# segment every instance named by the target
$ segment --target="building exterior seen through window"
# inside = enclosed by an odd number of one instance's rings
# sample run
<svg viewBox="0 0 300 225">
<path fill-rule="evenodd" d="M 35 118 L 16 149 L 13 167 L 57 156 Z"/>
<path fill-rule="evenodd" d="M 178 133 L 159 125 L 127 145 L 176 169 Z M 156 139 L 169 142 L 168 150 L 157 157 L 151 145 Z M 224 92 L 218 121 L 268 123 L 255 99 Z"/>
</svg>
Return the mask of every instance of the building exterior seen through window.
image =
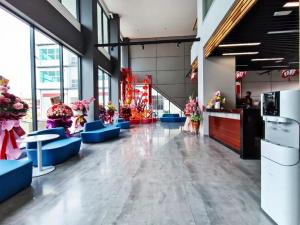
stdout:
<svg viewBox="0 0 300 225">
<path fill-rule="evenodd" d="M 98 71 L 98 96 L 99 104 L 105 106 L 106 106 L 111 99 L 110 100 L 111 90 L 111 78 L 109 74 L 100 69 Z"/>
<path fill-rule="evenodd" d="M 106 14 L 99 2 L 98 1 L 97 8 L 97 19 L 98 39 L 98 43 L 109 43 L 109 18 Z M 103 48 L 108 52 L 110 52 L 109 51 L 108 47 Z"/>
<path fill-rule="evenodd" d="M 33 121 L 37 122 L 37 129 L 44 129 L 47 117 L 46 113 L 51 104 L 50 97 L 59 96 L 67 105 L 79 99 L 79 92 L 80 58 L 74 53 L 60 44 L 54 41 L 44 34 L 36 29 L 34 29 L 34 39 L 30 38 L 30 31 L 31 25 L 26 23 L 0 7 L 0 29 L 5 30 L 0 36 L 0 60 L 1 64 L 0 69 L 0 74 L 6 77 L 10 80 L 10 92 L 20 97 L 29 104 L 29 110 L 26 117 L 23 117 L 21 122 L 24 129 L 27 132 L 34 130 Z M 30 54 L 31 50 L 30 44 L 34 40 L 35 53 L 34 57 Z M 36 119 L 32 111 L 33 103 L 36 103 L 37 113 Z M 35 75 L 31 69 L 31 60 L 35 60 Z M 36 90 L 32 91 L 32 83 L 36 84 Z M 19 35 L 15 35 L 17 29 Z M 36 98 L 36 102 L 32 101 Z"/>
<path fill-rule="evenodd" d="M 77 19 L 78 19 L 78 14 L 77 3 L 78 5 L 77 1 L 79 0 L 57 0 L 62 3 L 62 6 L 63 4 L 65 8 Z"/>
</svg>

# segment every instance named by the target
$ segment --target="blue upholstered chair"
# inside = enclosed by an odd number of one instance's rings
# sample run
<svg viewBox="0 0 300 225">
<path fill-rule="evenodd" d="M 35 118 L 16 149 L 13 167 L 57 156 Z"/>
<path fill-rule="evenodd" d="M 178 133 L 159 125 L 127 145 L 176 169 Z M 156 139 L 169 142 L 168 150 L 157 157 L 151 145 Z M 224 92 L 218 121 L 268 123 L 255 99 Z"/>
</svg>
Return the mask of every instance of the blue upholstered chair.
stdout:
<svg viewBox="0 0 300 225">
<path fill-rule="evenodd" d="M 23 160 L 0 160 L 0 203 L 4 201 L 15 194 L 23 190 L 31 185 L 32 179 L 32 163 L 30 160 L 26 159 L 21 159 Z"/>
<path fill-rule="evenodd" d="M 85 143 L 97 143 L 105 141 L 111 139 L 119 137 L 120 132 L 120 128 L 115 126 L 104 126 L 102 122 L 100 121 L 96 121 L 92 122 L 89 122 L 84 125 L 84 129 L 82 133 L 81 134 L 82 142 Z"/>
<path fill-rule="evenodd" d="M 129 129 L 130 127 L 130 122 L 128 121 L 121 121 L 123 122 L 118 122 L 116 125 L 116 127 L 118 127 L 122 129 Z"/>
<path fill-rule="evenodd" d="M 163 114 L 161 118 L 160 119 L 161 122 L 185 122 L 186 118 L 187 117 L 180 117 L 180 115 L 178 114 Z"/>
<path fill-rule="evenodd" d="M 60 136 L 56 139 L 42 142 L 42 165 L 47 166 L 59 164 L 78 154 L 80 149 L 81 139 L 76 137 L 67 137 L 64 128 L 56 128 L 43 130 L 30 133 L 29 136 L 45 134 L 57 134 Z M 29 159 L 32 160 L 34 166 L 37 166 L 37 143 L 27 143 L 27 154 Z"/>
</svg>

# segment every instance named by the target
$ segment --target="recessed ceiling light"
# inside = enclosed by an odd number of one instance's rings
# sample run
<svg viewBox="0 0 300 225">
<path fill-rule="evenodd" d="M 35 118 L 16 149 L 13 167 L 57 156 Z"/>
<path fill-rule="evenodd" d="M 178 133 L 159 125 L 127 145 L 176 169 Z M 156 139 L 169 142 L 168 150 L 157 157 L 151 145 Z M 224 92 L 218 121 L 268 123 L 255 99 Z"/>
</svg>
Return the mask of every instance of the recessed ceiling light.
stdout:
<svg viewBox="0 0 300 225">
<path fill-rule="evenodd" d="M 280 65 L 276 66 L 264 66 L 261 68 L 286 68 L 289 66 L 285 65 Z"/>
<path fill-rule="evenodd" d="M 252 55 L 259 54 L 259 52 L 237 52 L 235 53 L 224 53 L 221 55 L 226 56 L 242 55 Z"/>
<path fill-rule="evenodd" d="M 256 59 L 252 59 L 250 60 L 254 62 L 257 61 L 276 61 L 280 60 L 281 61 L 285 59 L 283 58 L 254 58 Z"/>
<path fill-rule="evenodd" d="M 270 31 L 266 33 L 268 34 L 279 34 L 294 33 L 299 33 L 299 30 L 297 29 L 293 29 L 295 30 L 288 30 L 274 31 Z"/>
<path fill-rule="evenodd" d="M 287 2 L 286 5 L 285 3 L 283 7 L 287 8 L 292 7 L 299 7 L 299 1 L 295 1 L 293 2 Z"/>
<path fill-rule="evenodd" d="M 299 64 L 299 62 L 289 62 L 289 64 Z"/>
<path fill-rule="evenodd" d="M 286 16 L 290 14 L 291 13 L 293 12 L 291 11 L 286 11 L 288 10 L 284 11 L 280 11 L 274 12 L 274 16 Z"/>
<path fill-rule="evenodd" d="M 256 42 L 252 43 L 237 43 L 233 44 L 235 43 L 231 44 L 220 44 L 219 47 L 233 47 L 248 46 L 256 46 L 262 44 L 259 42 Z"/>
</svg>

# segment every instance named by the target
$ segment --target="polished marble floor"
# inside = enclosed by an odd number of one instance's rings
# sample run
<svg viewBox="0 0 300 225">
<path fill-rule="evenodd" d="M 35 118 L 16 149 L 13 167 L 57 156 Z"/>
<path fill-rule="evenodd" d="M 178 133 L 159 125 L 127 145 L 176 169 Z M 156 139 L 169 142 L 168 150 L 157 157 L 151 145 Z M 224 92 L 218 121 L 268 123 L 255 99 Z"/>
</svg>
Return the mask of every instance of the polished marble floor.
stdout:
<svg viewBox="0 0 300 225">
<path fill-rule="evenodd" d="M 174 124 L 163 125 L 159 123 L 154 125 L 144 125 L 133 128 L 129 131 L 122 131 L 120 139 L 94 145 L 83 145 L 80 155 L 57 167 L 55 171 L 48 175 L 33 180 L 32 187 L 22 192 L 0 205 L 0 224 L 29 225 L 136 225 L 265 225 L 272 224 L 260 209 L 260 161 L 242 161 L 239 156 L 220 144 L 206 137 L 196 136 L 182 132 L 181 126 Z"/>
</svg>

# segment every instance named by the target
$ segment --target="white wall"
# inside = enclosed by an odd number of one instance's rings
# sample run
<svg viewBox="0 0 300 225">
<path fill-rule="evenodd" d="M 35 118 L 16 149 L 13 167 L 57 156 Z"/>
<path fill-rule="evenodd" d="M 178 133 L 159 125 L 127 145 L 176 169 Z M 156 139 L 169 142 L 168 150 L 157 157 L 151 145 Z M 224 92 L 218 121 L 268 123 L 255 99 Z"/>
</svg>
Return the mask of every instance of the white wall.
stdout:
<svg viewBox="0 0 300 225">
<path fill-rule="evenodd" d="M 227 92 L 232 84 L 232 90 L 234 91 L 234 85 L 232 82 L 232 77 L 229 77 L 229 70 L 232 70 L 232 66 L 236 64 L 232 60 L 231 64 L 225 57 L 219 57 L 219 59 L 206 59 L 204 56 L 204 47 L 207 42 L 210 38 L 235 1 L 233 0 L 214 0 L 204 20 L 202 22 L 202 0 L 198 0 L 197 10 L 198 14 L 198 30 L 197 37 L 201 38 L 200 42 L 192 47 L 192 57 L 197 57 L 198 55 L 198 97 L 201 104 L 206 105 L 209 97 L 207 97 L 211 95 L 213 87 L 218 90 L 219 88 L 221 92 Z M 235 95 L 234 98 L 230 92 L 227 98 L 230 103 L 229 103 L 228 107 L 232 107 L 235 100 Z M 224 75 L 220 75 L 223 73 L 222 68 L 217 64 L 223 64 L 229 66 L 224 70 L 226 71 Z M 210 71 L 214 71 L 212 70 L 218 71 L 220 77 L 215 76 L 211 77 Z M 222 79 L 226 77 L 229 79 Z M 194 61 L 194 58 L 190 59 Z M 204 68 L 206 67 L 212 67 L 210 68 Z M 233 78 L 235 73 L 233 72 Z M 224 62 L 222 63 L 222 59 Z"/>
<path fill-rule="evenodd" d="M 189 79 L 185 77 L 191 68 L 190 54 L 191 52 L 191 43 L 182 43 L 179 48 L 174 43 L 170 44 L 145 45 L 143 50 L 141 46 L 130 46 L 130 55 L 131 67 L 135 76 L 137 76 L 141 82 L 146 74 L 151 74 L 154 88 L 156 89 L 173 103 L 180 108 L 183 109 L 190 95 L 197 96 L 197 83 L 194 83 Z"/>
<path fill-rule="evenodd" d="M 216 91 L 221 91 L 222 95 L 226 98 L 226 103 L 225 107 L 230 109 L 236 107 L 235 81 L 235 57 L 209 57 L 203 61 L 204 63 L 204 73 L 205 75 L 203 80 L 204 86 L 203 93 L 204 105 L 208 104 L 208 100 L 212 98 Z"/>
<path fill-rule="evenodd" d="M 278 91 L 293 89 L 295 89 L 299 88 L 299 75 L 295 77 L 292 78 L 290 82 L 288 79 L 283 79 L 279 70 L 275 70 L 267 74 L 260 75 L 261 71 L 248 71 L 246 77 L 243 78 L 242 83 L 242 96 L 245 96 L 247 91 L 251 91 L 252 93 L 252 98 L 256 100 L 260 100 L 260 94 L 265 92 Z"/>
</svg>

